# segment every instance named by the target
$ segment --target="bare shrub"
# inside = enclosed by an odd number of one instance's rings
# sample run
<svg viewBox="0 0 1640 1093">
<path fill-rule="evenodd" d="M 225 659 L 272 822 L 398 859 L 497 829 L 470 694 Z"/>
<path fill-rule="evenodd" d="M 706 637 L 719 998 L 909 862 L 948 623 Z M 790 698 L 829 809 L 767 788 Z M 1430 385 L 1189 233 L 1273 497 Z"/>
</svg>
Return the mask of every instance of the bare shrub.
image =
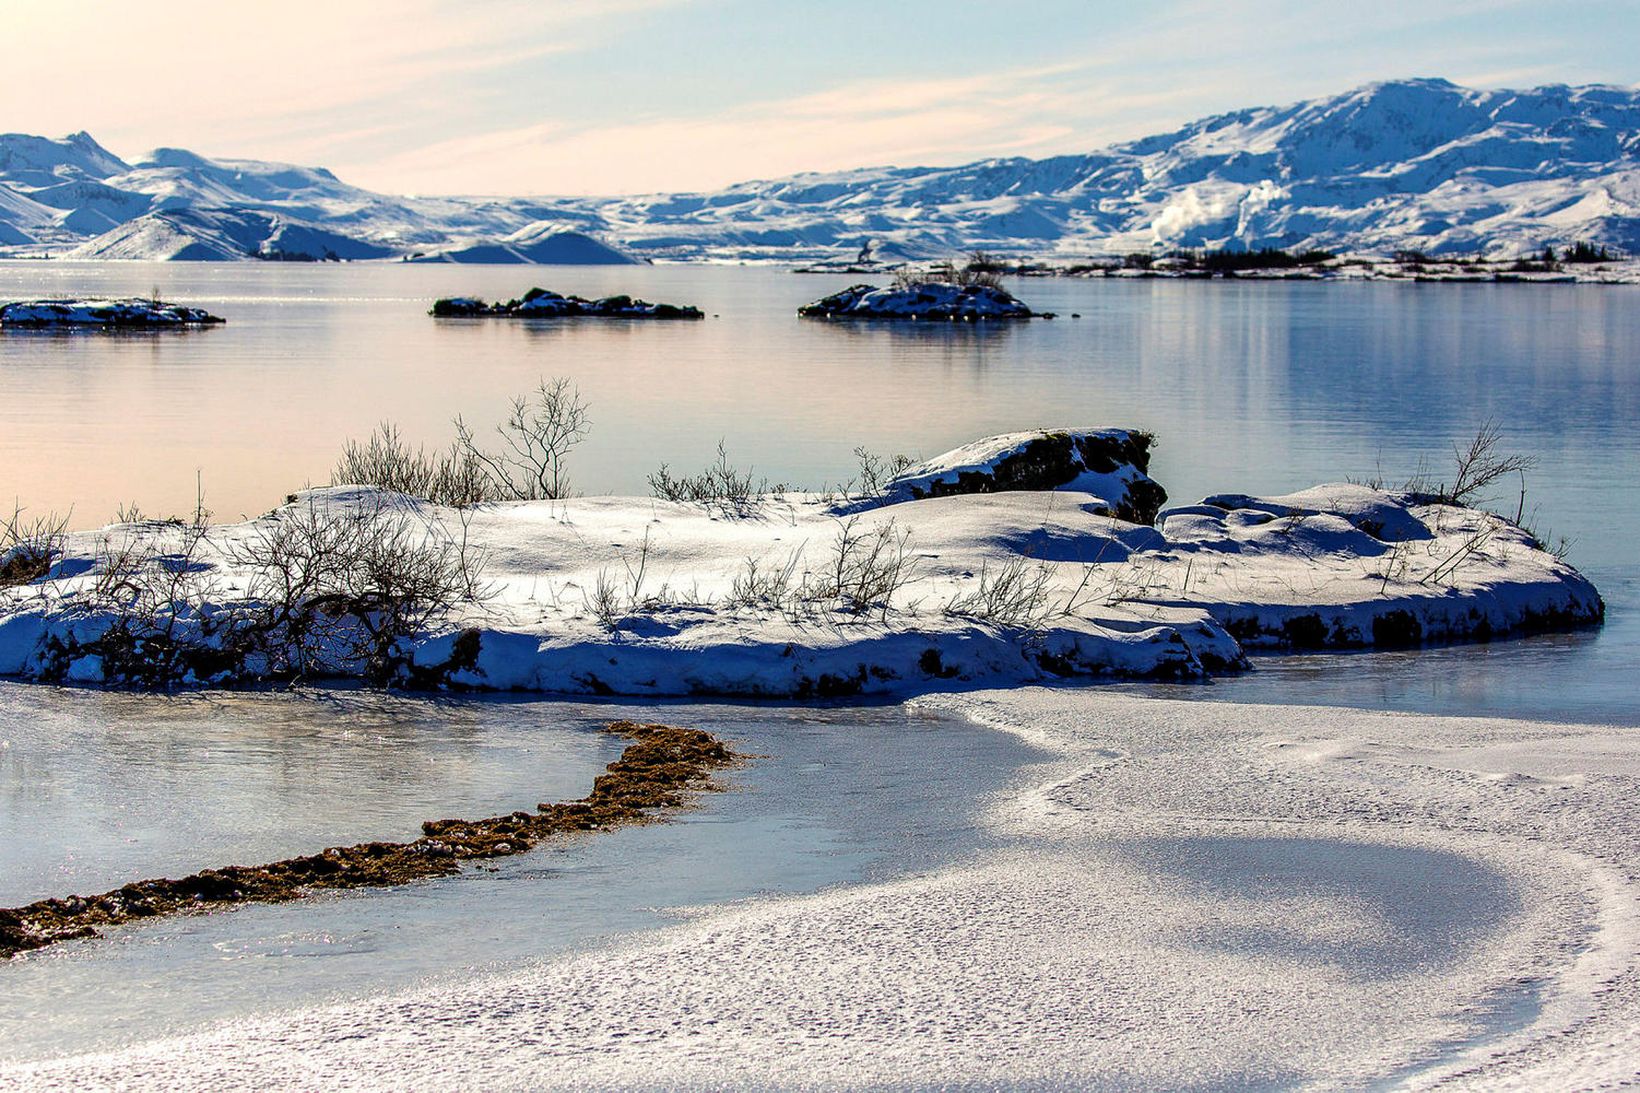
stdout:
<svg viewBox="0 0 1640 1093">
<path fill-rule="evenodd" d="M 275 514 L 233 550 L 234 560 L 252 571 L 241 638 L 265 655 L 271 675 L 300 677 L 319 669 L 355 666 L 369 679 L 388 681 L 406 657 L 404 642 L 448 620 L 459 605 L 481 603 L 494 593 L 479 577 L 484 557 L 471 543 L 465 518 L 458 532 L 422 514 L 417 507 L 385 495 L 369 503 L 331 508 L 311 503 Z"/>
<path fill-rule="evenodd" d="M 1482 527 L 1470 535 L 1457 547 L 1437 562 L 1417 581 L 1421 585 L 1449 583 L 1466 562 L 1478 557 L 1484 557 L 1485 548 L 1494 538 L 1502 518 L 1487 514 L 1483 517 L 1484 523 Z"/>
<path fill-rule="evenodd" d="M 910 456 L 898 454 L 885 458 L 861 446 L 853 450 L 858 462 L 858 475 L 856 480 L 861 495 L 872 500 L 881 500 L 888 483 L 915 464 Z"/>
<path fill-rule="evenodd" d="M 1488 500 L 1486 491 L 1500 479 L 1520 474 L 1536 466 L 1537 458 L 1531 455 L 1501 451 L 1502 431 L 1495 421 L 1488 420 L 1482 424 L 1466 446 L 1453 445 L 1455 465 L 1451 484 L 1442 483 L 1432 491 L 1438 503 L 1474 507 Z"/>
<path fill-rule="evenodd" d="M 216 606 L 223 586 L 211 537 L 212 529 L 201 490 L 191 519 L 171 518 L 145 530 L 126 529 L 118 538 L 105 537 L 99 542 L 90 587 L 74 606 L 76 610 L 96 614 L 109 623 L 92 650 L 103 659 L 105 677 L 153 688 L 173 687 L 204 666 L 201 651 L 219 652 L 232 644 L 239 620 L 233 610 Z"/>
<path fill-rule="evenodd" d="M 1003 280 L 999 273 L 986 269 L 977 269 L 969 266 L 957 271 L 955 283 L 963 287 L 978 287 L 1003 288 Z"/>
<path fill-rule="evenodd" d="M 1008 627 L 1034 629 L 1041 626 L 1056 612 L 1050 596 L 1053 573 L 1050 567 L 1041 563 L 1032 564 L 1026 557 L 1013 557 L 995 569 L 983 562 L 975 587 L 969 591 L 953 596 L 944 607 L 945 614 Z"/>
<path fill-rule="evenodd" d="M 591 589 L 583 589 L 583 600 L 589 613 L 607 630 L 616 631 L 634 614 L 657 611 L 670 604 L 679 602 L 668 585 L 663 584 L 653 594 L 647 591 L 649 565 L 652 549 L 651 529 L 646 528 L 642 542 L 635 556 L 623 555 L 621 559 L 627 577 L 622 583 L 606 568 L 600 570 Z"/>
<path fill-rule="evenodd" d="M 802 582 L 798 572 L 803 552 L 799 549 L 792 552 L 782 563 L 774 563 L 754 558 L 747 558 L 742 569 L 732 580 L 725 606 L 732 609 L 762 607 L 775 609 L 790 614 L 799 602 L 798 592 Z"/>
<path fill-rule="evenodd" d="M 383 421 L 365 442 L 349 441 L 331 475 L 331 485 L 353 484 L 374 486 L 452 506 L 466 506 L 494 499 L 495 490 L 488 471 L 472 450 L 459 442 L 453 443 L 447 451 L 430 453 L 423 447 L 412 448 L 401 436 L 395 423 Z"/>
<path fill-rule="evenodd" d="M 613 577 L 606 570 L 600 570 L 592 589 L 583 593 L 587 609 L 606 630 L 613 631 L 617 630 L 629 614 L 627 606 Z"/>
<path fill-rule="evenodd" d="M 904 267 L 895 272 L 893 287 L 902 291 L 924 283 L 938 283 L 956 285 L 960 287 L 984 287 L 999 288 L 1003 286 L 1002 275 L 1006 267 L 999 258 L 981 251 L 973 251 L 962 264 L 946 259 L 923 268 Z"/>
<path fill-rule="evenodd" d="M 715 462 L 696 475 L 674 476 L 665 463 L 647 477 L 652 496 L 671 502 L 701 504 L 727 515 L 745 516 L 752 512 L 758 499 L 771 493 L 784 493 L 788 488 L 783 484 L 771 485 L 766 478 L 756 478 L 752 469 L 742 471 L 731 465 L 724 442 L 720 440 Z"/>
<path fill-rule="evenodd" d="M 563 377 L 540 381 L 534 393 L 514 397 L 507 417 L 494 429 L 501 441 L 500 449 L 492 453 L 479 446 L 471 429 L 458 416 L 456 447 L 486 470 L 490 486 L 498 497 L 515 500 L 555 500 L 565 498 L 571 489 L 565 461 L 568 455 L 587 435 L 591 424 L 587 408 L 577 388 Z"/>
<path fill-rule="evenodd" d="M 459 415 L 453 422 L 456 435 L 447 450 L 430 452 L 424 447 L 412 448 L 392 422 L 382 422 L 365 442 L 350 441 L 331 474 L 331 485 L 370 485 L 458 508 L 495 500 L 556 500 L 567 496 L 571 488 L 565 460 L 591 429 L 588 411 L 577 389 L 567 379 L 541 380 L 534 392 L 513 398 L 507 416 L 494 430 L 502 443 L 493 451 L 480 444 L 476 434 Z"/>
<path fill-rule="evenodd" d="M 893 519 L 862 531 L 859 516 L 841 521 L 828 566 L 818 573 L 809 575 L 801 592 L 802 598 L 811 601 L 841 601 L 845 610 L 855 614 L 878 612 L 885 619 L 892 608 L 893 597 L 915 577 L 916 562 L 910 551 L 911 531 L 898 529 Z"/>
<path fill-rule="evenodd" d="M 986 273 L 999 274 L 1006 273 L 1008 269 L 1007 262 L 1000 256 L 977 249 L 970 252 L 965 269 L 973 273 Z"/>
<path fill-rule="evenodd" d="M 52 560 L 62 554 L 69 516 L 49 513 L 29 518 L 22 507 L 16 504 L 10 517 L 0 517 L 0 587 L 31 582 L 45 576 L 49 572 Z"/>
<path fill-rule="evenodd" d="M 839 521 L 839 529 L 823 565 L 813 569 L 802 566 L 802 546 L 779 561 L 747 557 L 722 604 L 728 608 L 765 608 L 779 611 L 792 621 L 815 621 L 839 610 L 854 615 L 875 614 L 884 621 L 896 609 L 915 610 L 915 605 L 896 605 L 894 597 L 916 578 L 917 564 L 910 548 L 911 532 L 897 528 L 892 520 L 866 530 L 857 515 Z"/>
<path fill-rule="evenodd" d="M 1167 580 L 1162 562 L 1157 559 L 1137 554 L 1119 564 L 1088 567 L 1090 575 L 1096 570 L 1104 579 L 1093 593 L 1106 607 L 1144 600 L 1155 589 L 1167 587 Z M 1084 603 L 1092 601 L 1085 589 L 1081 594 Z"/>
</svg>

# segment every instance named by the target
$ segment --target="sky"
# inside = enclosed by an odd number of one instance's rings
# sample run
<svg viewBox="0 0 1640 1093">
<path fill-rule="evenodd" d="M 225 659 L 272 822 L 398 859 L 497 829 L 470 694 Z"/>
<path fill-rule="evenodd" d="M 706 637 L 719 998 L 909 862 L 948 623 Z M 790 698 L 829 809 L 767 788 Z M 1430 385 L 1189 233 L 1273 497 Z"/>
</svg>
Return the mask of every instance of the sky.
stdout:
<svg viewBox="0 0 1640 1093">
<path fill-rule="evenodd" d="M 1158 132 L 1211 113 L 1333 94 L 1372 80 L 1434 75 L 1478 87 L 1640 82 L 1640 3 L 1635 0 L 1152 0 L 824 0 L 175 0 L 0 0 L 7 45 L 0 66 L 0 130 L 60 136 L 83 129 L 127 159 L 158 146 L 330 168 L 346 181 L 382 192 L 424 194 L 611 194 L 712 189 L 743 180 L 875 165 L 950 165 L 990 156 L 1074 153 Z"/>
</svg>

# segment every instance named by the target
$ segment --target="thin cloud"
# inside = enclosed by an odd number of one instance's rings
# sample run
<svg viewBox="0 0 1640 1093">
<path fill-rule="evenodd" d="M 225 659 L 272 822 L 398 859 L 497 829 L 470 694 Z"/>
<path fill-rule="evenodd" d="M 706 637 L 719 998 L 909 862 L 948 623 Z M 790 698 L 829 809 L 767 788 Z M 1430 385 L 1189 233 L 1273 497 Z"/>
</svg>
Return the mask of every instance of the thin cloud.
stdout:
<svg viewBox="0 0 1640 1093">
<path fill-rule="evenodd" d="M 1586 70 L 1589 51 L 1620 38 L 1613 0 L 1587 0 L 1574 16 L 1554 17 L 1533 0 L 1475 0 L 1460 7 L 1414 0 L 1330 4 L 1319 0 L 1181 0 L 1134 10 L 1097 0 L 1058 22 L 1009 21 L 982 53 L 950 44 L 906 53 L 890 78 L 866 76 L 882 58 L 831 57 L 791 32 L 791 15 L 776 8 L 687 0 L 285 0 L 273 18 L 264 6 L 157 0 L 137 20 L 113 0 L 84 0 L 8 11 L 8 39 L 31 47 L 11 50 L 0 72 L 4 126 L 51 134 L 86 128 L 123 154 L 165 142 L 212 154 L 324 164 L 359 185 L 392 193 L 621 193 L 708 189 L 742 180 L 876 164 L 947 165 L 996 155 L 1082 152 L 1167 129 L 1205 114 L 1313 97 L 1374 79 L 1443 74 L 1481 85 L 1607 78 Z M 920 16 L 883 8 L 872 32 L 898 35 Z M 698 32 L 676 45 L 667 35 Z"/>
<path fill-rule="evenodd" d="M 684 2 L 680 0 L 481 0 L 398 0 L 392 6 L 333 0 L 282 0 L 275 15 L 264 5 L 223 4 L 218 0 L 176 0 L 152 5 L 135 18 L 128 5 L 101 0 L 56 5 L 31 5 L 7 14 L 8 55 L 0 70 L 0 99 L 9 115 L 36 132 L 59 133 L 85 128 L 129 154 L 155 143 L 192 142 L 223 154 L 264 155 L 259 146 L 277 144 L 284 158 L 299 158 L 334 146 L 326 129 L 394 128 L 403 133 L 462 107 L 468 75 L 593 47 L 615 33 L 626 17 Z"/>
</svg>

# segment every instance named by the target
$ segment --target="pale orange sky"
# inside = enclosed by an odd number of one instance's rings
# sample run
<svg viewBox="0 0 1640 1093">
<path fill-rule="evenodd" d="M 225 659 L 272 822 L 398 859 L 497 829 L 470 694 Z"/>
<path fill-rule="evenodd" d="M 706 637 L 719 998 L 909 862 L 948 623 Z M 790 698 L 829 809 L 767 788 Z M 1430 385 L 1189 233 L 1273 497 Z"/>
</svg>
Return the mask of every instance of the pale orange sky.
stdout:
<svg viewBox="0 0 1640 1093">
<path fill-rule="evenodd" d="M 1093 0 L 779 3 L 726 0 L 285 0 L 277 5 L 169 0 L 137 5 L 96 0 L 43 4 L 1 0 L 8 45 L 0 74 L 0 129 L 57 136 L 83 128 L 127 158 L 164 144 L 218 156 L 282 160 L 329 167 L 348 181 L 387 193 L 610 193 L 711 188 L 749 178 L 862 166 L 957 163 L 990 155 L 1074 152 L 1166 129 L 1203 114 L 1330 93 L 1373 79 L 1432 74 L 1490 87 L 1559 81 L 1632 83 L 1639 77 L 1640 5 L 1610 0 L 1338 3 L 1331 0 L 1186 0 L 1142 5 Z"/>
</svg>

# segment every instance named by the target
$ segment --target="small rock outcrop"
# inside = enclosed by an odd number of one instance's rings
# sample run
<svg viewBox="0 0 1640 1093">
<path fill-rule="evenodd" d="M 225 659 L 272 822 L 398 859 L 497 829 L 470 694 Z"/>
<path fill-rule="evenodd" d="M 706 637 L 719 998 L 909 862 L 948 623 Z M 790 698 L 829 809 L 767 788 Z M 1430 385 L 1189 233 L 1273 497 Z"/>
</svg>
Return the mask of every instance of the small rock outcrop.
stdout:
<svg viewBox="0 0 1640 1093">
<path fill-rule="evenodd" d="M 966 494 L 1011 491 L 1075 490 L 1094 494 L 1105 502 L 1104 514 L 1142 526 L 1153 523 L 1168 494 L 1147 475 L 1152 435 L 1135 430 L 1109 429 L 1025 432 L 995 436 L 971 443 L 915 466 L 890 481 L 883 494 L 891 501 Z"/>
<path fill-rule="evenodd" d="M 39 328 L 62 327 L 166 329 L 220 324 L 226 321 L 199 308 L 161 302 L 157 300 L 125 299 L 121 300 L 55 300 L 16 302 L 0 305 L 0 327 L 19 328 Z"/>
<path fill-rule="evenodd" d="M 447 298 L 436 301 L 429 313 L 436 317 L 508 317 L 531 318 L 586 317 L 620 319 L 699 320 L 705 317 L 698 307 L 649 302 L 622 294 L 590 301 L 578 296 L 567 296 L 534 287 L 522 298 L 504 302 L 488 303 L 482 299 L 463 297 Z"/>
<path fill-rule="evenodd" d="M 859 284 L 799 308 L 798 315 L 807 318 L 951 321 L 980 321 L 1029 319 L 1034 317 L 1053 318 L 1052 313 L 1037 313 L 1000 286 L 981 284 L 962 285 L 941 281 L 923 281 L 900 287 L 880 288 L 867 284 Z"/>
</svg>

